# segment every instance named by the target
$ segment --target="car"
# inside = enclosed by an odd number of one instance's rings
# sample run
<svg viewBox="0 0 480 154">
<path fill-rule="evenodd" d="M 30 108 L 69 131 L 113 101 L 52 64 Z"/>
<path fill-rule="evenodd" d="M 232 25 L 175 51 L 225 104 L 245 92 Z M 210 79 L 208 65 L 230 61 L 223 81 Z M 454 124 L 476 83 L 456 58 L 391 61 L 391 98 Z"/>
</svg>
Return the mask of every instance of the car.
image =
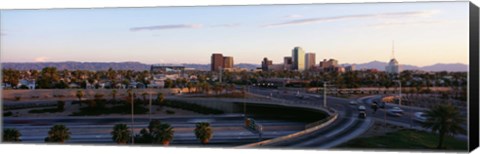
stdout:
<svg viewBox="0 0 480 154">
<path fill-rule="evenodd" d="M 355 100 L 352 100 L 348 103 L 351 105 L 355 105 L 359 103 Z"/>
<path fill-rule="evenodd" d="M 360 105 L 359 107 L 358 105 L 358 110 L 361 111 L 365 111 L 366 109 L 366 107 L 362 105 Z"/>
<path fill-rule="evenodd" d="M 387 114 L 389 115 L 398 117 L 403 116 L 403 112 L 404 112 L 401 108 L 397 107 L 393 107 L 393 108 L 387 110 Z"/>
<path fill-rule="evenodd" d="M 380 102 L 382 103 L 378 103 L 378 107 L 384 109 L 385 108 L 385 104 L 387 103 L 384 102 Z"/>
<path fill-rule="evenodd" d="M 427 117 L 425 112 L 415 112 L 414 115 L 415 116 L 414 120 L 419 122 L 423 123 L 427 121 L 428 117 Z"/>
<path fill-rule="evenodd" d="M 359 118 L 366 118 L 366 112 L 364 111 L 360 111 L 358 115 Z"/>
</svg>

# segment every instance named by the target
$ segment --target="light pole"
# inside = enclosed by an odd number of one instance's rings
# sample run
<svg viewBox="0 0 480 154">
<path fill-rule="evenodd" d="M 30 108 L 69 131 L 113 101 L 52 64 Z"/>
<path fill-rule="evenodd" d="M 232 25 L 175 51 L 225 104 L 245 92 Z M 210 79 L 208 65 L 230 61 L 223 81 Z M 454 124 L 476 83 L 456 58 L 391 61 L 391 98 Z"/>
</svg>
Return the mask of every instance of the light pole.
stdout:
<svg viewBox="0 0 480 154">
<path fill-rule="evenodd" d="M 323 104 L 324 108 L 327 108 L 327 94 L 326 96 L 327 92 L 326 94 L 327 88 L 326 90 L 327 84 L 326 82 L 323 83 L 324 89 L 323 87 L 324 91 L 323 89 L 324 96 L 323 100 L 324 98 Z"/>
<path fill-rule="evenodd" d="M 247 90 L 247 86 L 249 85 L 245 86 L 243 90 L 244 92 L 244 100 L 243 107 L 244 115 L 244 119 L 248 118 L 246 116 L 246 102 Z"/>
<path fill-rule="evenodd" d="M 131 127 L 132 135 L 131 140 L 133 145 L 134 143 L 134 94 L 132 89 L 131 98 L 131 122 L 132 126 Z"/>
<path fill-rule="evenodd" d="M 399 85 L 399 106 L 401 106 L 402 94 L 401 90 L 402 92 L 402 88 L 401 81 L 399 80 L 393 80 L 393 81 L 398 83 Z"/>
<path fill-rule="evenodd" d="M 151 117 L 152 109 L 151 111 L 152 101 L 152 94 L 153 93 L 149 92 L 149 121 L 151 121 Z"/>
</svg>

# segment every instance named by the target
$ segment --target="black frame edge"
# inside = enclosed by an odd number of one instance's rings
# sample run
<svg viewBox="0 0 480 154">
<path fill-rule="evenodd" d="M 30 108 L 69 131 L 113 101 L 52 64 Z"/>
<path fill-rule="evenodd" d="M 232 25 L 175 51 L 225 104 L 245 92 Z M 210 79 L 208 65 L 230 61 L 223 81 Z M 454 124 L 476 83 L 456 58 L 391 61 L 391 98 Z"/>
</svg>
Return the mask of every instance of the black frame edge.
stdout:
<svg viewBox="0 0 480 154">
<path fill-rule="evenodd" d="M 479 39 L 479 9 L 476 5 L 469 1 L 469 33 L 469 41 L 470 39 L 469 46 L 470 52 L 469 63 L 470 67 L 469 68 L 469 102 L 469 106 L 468 110 L 469 116 L 468 127 L 469 131 L 468 133 L 469 139 L 468 148 L 469 146 L 469 151 L 473 151 L 475 149 L 479 146 L 479 78 L 480 80 L 479 73 Z"/>
</svg>

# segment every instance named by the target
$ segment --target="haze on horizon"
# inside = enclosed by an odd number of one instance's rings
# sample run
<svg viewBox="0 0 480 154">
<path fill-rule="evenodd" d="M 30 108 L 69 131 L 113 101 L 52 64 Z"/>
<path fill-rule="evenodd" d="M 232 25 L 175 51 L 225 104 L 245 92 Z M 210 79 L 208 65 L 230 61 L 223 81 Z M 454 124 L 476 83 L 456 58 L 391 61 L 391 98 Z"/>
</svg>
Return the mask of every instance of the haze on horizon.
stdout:
<svg viewBox="0 0 480 154">
<path fill-rule="evenodd" d="M 67 61 L 90 62 L 115 62 L 134 61 L 148 64 L 165 63 L 188 63 L 209 64 L 211 53 L 222 53 L 227 56 L 233 56 L 235 63 L 246 63 L 259 64 L 265 56 L 275 63 L 282 63 L 284 56 L 291 56 L 291 50 L 296 46 L 300 46 L 307 52 L 316 52 L 316 61 L 333 58 L 342 63 L 364 63 L 377 60 L 386 62 L 391 58 L 392 40 L 395 40 L 395 58 L 402 64 L 421 66 L 431 65 L 439 63 L 460 63 L 468 65 L 469 47 L 469 30 L 467 2 L 419 2 L 417 3 L 387 3 L 341 4 L 290 5 L 183 7 L 130 8 L 24 10 L 2 10 L 0 18 L 0 58 L 2 62 L 62 62 Z"/>
</svg>

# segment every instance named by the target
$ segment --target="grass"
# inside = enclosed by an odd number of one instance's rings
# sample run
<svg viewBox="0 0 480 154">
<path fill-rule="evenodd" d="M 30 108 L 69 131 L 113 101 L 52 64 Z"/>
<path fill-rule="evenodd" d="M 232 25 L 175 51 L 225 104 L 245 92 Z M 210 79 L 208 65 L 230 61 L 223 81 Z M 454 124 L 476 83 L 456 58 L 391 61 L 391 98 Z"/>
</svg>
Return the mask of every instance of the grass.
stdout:
<svg viewBox="0 0 480 154">
<path fill-rule="evenodd" d="M 383 149 L 403 149 L 408 150 L 412 149 L 425 150 L 436 150 L 438 142 L 438 135 L 428 132 L 408 129 L 404 129 L 394 132 L 388 133 L 383 136 L 378 136 L 363 138 L 359 138 L 351 140 L 337 147 L 340 148 L 360 148 Z M 467 150 L 468 143 L 465 141 L 458 140 L 450 136 L 446 136 L 444 143 L 446 150 Z"/>
</svg>

